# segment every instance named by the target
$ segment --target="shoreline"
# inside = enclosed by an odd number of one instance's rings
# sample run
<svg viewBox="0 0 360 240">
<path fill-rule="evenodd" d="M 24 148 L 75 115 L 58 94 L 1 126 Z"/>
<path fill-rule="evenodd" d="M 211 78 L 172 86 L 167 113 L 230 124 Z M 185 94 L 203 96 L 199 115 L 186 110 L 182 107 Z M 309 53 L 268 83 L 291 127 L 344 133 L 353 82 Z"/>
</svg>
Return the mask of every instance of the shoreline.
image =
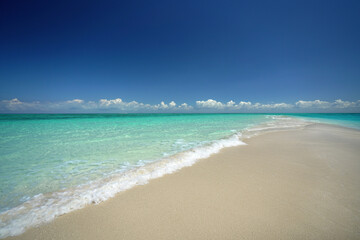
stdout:
<svg viewBox="0 0 360 240">
<path fill-rule="evenodd" d="M 331 125 L 314 123 L 301 130 L 284 130 L 265 134 L 242 140 L 249 145 L 226 148 L 206 159 L 202 159 L 192 166 L 151 181 L 144 186 L 137 186 L 124 192 L 118 193 L 115 197 L 97 205 L 92 205 L 61 216 L 49 223 L 36 228 L 32 228 L 21 235 L 5 239 L 120 239 L 189 239 L 199 238 L 203 239 L 246 238 L 314 238 L 352 238 L 360 236 L 360 230 L 354 226 L 360 226 L 360 197 L 359 193 L 360 179 L 356 174 L 345 175 L 340 171 L 337 177 L 332 173 L 340 170 L 332 168 L 324 157 L 329 151 L 333 153 L 326 157 L 334 158 L 331 164 L 340 165 L 337 160 L 340 156 L 348 160 L 341 165 L 342 171 L 355 172 L 360 169 L 360 164 L 355 157 L 360 155 L 360 131 Z M 337 203 L 329 197 L 343 196 L 345 192 L 352 199 L 339 199 Z M 336 184 L 354 190 L 350 192 L 342 191 Z M 330 222 L 331 216 L 336 216 L 331 220 L 340 224 L 342 229 Z M 349 145 L 338 144 L 340 140 L 346 141 Z M 303 193 L 315 194 L 312 199 Z M 303 205 L 299 202 L 306 200 L 309 205 Z M 313 186 L 314 182 L 321 186 Z M 299 207 L 291 210 L 291 206 Z M 297 223 L 292 225 L 291 220 Z M 347 227 L 342 226 L 347 222 Z M 268 160 L 272 160 L 270 166 Z"/>
<path fill-rule="evenodd" d="M 204 142 L 197 146 L 162 158 L 155 161 L 143 162 L 138 166 L 134 166 L 118 174 L 111 174 L 103 178 L 70 188 L 65 189 L 44 194 L 40 193 L 22 204 L 7 211 L 3 212 L 0 216 L 2 220 L 0 230 L 0 238 L 20 235 L 28 229 L 48 223 L 60 216 L 91 205 L 106 201 L 120 192 L 130 189 L 135 186 L 147 184 L 151 180 L 176 172 L 185 167 L 191 166 L 197 162 L 219 152 L 221 149 L 234 146 L 246 145 L 242 140 L 265 133 L 277 131 L 301 128 L 310 123 L 292 118 L 281 116 L 266 116 L 267 120 L 258 124 L 251 124 L 247 127 L 239 131 L 233 130 L 231 135 L 226 136 L 208 142 Z"/>
</svg>

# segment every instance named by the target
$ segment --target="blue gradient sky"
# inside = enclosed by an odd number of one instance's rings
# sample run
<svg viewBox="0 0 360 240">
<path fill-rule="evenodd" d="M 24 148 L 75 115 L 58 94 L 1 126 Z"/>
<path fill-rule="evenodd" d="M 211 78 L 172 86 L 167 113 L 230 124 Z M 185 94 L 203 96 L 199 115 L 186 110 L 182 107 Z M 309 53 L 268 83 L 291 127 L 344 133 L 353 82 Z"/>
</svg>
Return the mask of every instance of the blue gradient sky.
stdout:
<svg viewBox="0 0 360 240">
<path fill-rule="evenodd" d="M 161 101 L 186 102 L 192 104 L 199 100 L 215 99 L 222 102 L 231 100 L 270 103 L 282 102 L 293 103 L 299 100 L 314 100 L 333 101 L 337 99 L 356 101 L 360 99 L 360 1 L 316 1 L 139 1 L 0 1 L 0 100 L 19 99 L 26 102 L 56 102 L 74 99 L 92 100 L 120 98 L 129 102 L 134 100 L 155 105 Z"/>
</svg>

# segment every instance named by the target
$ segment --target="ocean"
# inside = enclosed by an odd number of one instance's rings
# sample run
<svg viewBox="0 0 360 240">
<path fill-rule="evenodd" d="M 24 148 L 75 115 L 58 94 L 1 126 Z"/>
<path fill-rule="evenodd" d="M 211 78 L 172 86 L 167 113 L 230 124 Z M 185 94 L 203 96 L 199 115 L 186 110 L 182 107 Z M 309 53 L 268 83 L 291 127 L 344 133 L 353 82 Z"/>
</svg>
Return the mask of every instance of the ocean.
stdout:
<svg viewBox="0 0 360 240">
<path fill-rule="evenodd" d="M 141 184 L 145 184 L 151 179 L 163 176 L 193 164 L 200 159 L 206 158 L 226 147 L 244 145 L 243 139 L 259 134 L 264 131 L 306 126 L 310 122 L 320 122 L 360 129 L 360 114 L 1 114 L 0 122 L 0 238 L 20 234 L 28 228 L 51 220 L 58 216 L 93 203 L 98 203 L 112 197 L 117 193 Z"/>
</svg>

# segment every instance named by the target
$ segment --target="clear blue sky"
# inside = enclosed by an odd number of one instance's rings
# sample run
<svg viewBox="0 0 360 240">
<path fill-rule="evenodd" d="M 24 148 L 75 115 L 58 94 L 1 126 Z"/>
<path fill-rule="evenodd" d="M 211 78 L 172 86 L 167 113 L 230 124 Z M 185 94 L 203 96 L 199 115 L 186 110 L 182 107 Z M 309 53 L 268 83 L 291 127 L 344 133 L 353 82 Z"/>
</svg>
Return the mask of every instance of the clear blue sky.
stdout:
<svg viewBox="0 0 360 240">
<path fill-rule="evenodd" d="M 360 98 L 360 1 L 337 0 L 309 1 L 186 1 L 88 1 L 13 1 L 0 1 L 0 100 L 17 98 L 23 101 L 62 101 L 73 99 L 93 100 L 122 98 L 127 101 L 134 100 L 151 104 L 171 101 L 193 103 L 198 100 L 214 99 L 224 102 L 231 100 L 268 103 L 277 102 L 295 102 L 299 100 L 316 100 L 333 101 L 337 99 L 356 101 Z"/>
</svg>

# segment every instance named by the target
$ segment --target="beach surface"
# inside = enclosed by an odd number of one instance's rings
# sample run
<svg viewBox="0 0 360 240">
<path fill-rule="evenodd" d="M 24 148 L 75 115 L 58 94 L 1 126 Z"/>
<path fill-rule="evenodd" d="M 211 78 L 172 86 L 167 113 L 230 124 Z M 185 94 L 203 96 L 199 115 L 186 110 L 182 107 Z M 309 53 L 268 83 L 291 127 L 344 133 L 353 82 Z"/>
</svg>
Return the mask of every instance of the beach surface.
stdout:
<svg viewBox="0 0 360 240">
<path fill-rule="evenodd" d="M 151 180 L 149 184 L 132 188 L 105 202 L 87 207 L 61 216 L 49 223 L 36 228 L 32 228 L 21 235 L 7 239 L 177 239 L 360 239 L 360 131 L 323 124 L 312 124 L 301 129 L 281 131 L 268 133 L 245 140 L 247 145 L 223 149 L 221 152 L 177 172 L 157 179 Z"/>
</svg>

